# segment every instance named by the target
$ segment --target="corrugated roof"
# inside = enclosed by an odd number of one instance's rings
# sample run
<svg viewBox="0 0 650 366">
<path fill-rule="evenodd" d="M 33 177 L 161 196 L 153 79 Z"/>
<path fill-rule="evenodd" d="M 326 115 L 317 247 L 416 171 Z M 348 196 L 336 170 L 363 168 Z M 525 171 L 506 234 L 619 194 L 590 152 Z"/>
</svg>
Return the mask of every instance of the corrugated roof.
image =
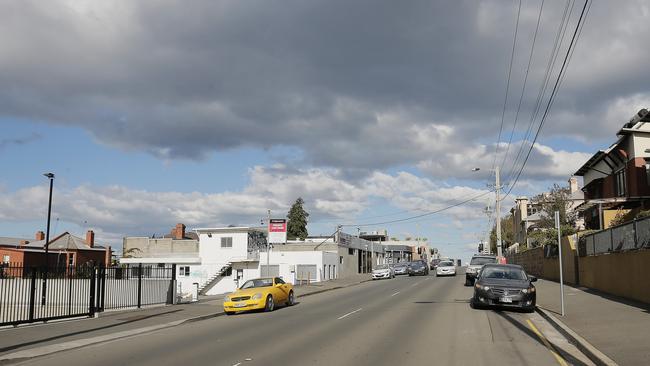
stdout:
<svg viewBox="0 0 650 366">
<path fill-rule="evenodd" d="M 21 241 L 29 241 L 30 239 L 19 238 L 5 237 L 0 237 L 0 245 L 7 246 L 20 246 Z"/>
</svg>

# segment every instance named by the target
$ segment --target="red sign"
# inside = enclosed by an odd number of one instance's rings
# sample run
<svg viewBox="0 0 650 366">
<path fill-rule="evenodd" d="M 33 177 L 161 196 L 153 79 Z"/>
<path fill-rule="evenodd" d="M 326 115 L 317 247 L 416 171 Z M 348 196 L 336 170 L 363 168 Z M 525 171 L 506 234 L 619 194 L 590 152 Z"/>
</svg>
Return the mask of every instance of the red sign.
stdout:
<svg viewBox="0 0 650 366">
<path fill-rule="evenodd" d="M 268 228 L 269 232 L 268 239 L 269 243 L 275 244 L 278 243 L 282 243 L 282 244 L 286 243 L 287 221 L 286 219 L 270 219 Z"/>
</svg>

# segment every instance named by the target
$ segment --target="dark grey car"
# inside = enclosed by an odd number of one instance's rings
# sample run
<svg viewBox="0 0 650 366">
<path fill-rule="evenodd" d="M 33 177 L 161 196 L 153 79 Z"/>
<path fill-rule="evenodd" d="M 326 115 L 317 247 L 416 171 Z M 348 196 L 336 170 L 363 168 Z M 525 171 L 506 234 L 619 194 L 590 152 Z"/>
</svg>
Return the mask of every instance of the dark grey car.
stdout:
<svg viewBox="0 0 650 366">
<path fill-rule="evenodd" d="M 476 280 L 474 287 L 474 293 L 470 303 L 472 307 L 477 308 L 492 306 L 515 307 L 530 312 L 534 311 L 536 300 L 536 290 L 532 283 L 538 279 L 533 276 L 527 275 L 521 266 L 508 264 L 485 264 Z"/>
</svg>

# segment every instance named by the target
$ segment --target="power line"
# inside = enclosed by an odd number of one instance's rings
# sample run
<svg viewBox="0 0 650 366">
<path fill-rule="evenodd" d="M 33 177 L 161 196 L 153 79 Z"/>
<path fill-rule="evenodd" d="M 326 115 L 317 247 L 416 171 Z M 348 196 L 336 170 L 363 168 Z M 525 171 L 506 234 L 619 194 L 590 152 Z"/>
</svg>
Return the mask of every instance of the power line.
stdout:
<svg viewBox="0 0 650 366">
<path fill-rule="evenodd" d="M 511 185 L 506 195 L 506 198 L 508 196 L 518 181 L 525 166 L 530 156 L 532 150 L 546 121 L 550 110 L 557 94 L 560 82 L 568 64 L 569 57 L 572 53 L 572 48 L 574 48 L 578 38 L 578 31 L 580 30 L 586 11 L 589 0 L 585 0 L 582 10 L 565 56 L 554 86 L 550 96 L 540 123 L 534 138 L 521 167 L 515 179 Z"/>
<path fill-rule="evenodd" d="M 519 115 L 521 108 L 522 103 L 526 88 L 529 73 L 534 53 L 535 46 L 543 9 L 544 4 L 544 0 L 542 0 L 539 11 L 535 30 L 534 34 L 528 62 L 523 83 L 522 89 L 519 100 L 518 105 L 515 116 L 513 125 L 507 147 L 503 158 L 501 164 L 502 168 L 507 158 L 517 124 Z"/>
<path fill-rule="evenodd" d="M 563 15 L 557 30 L 554 42 L 542 81 L 535 103 L 527 130 L 521 145 L 506 177 L 505 181 L 509 181 L 513 177 L 520 158 L 525 148 L 525 144 L 529 139 L 533 130 L 534 124 L 542 104 L 542 101 L 548 87 L 557 56 L 559 55 L 559 51 L 573 8 L 574 1 L 567 1 L 564 10 Z"/>
<path fill-rule="evenodd" d="M 521 7 L 521 0 L 520 0 L 518 7 L 516 22 L 512 48 L 510 61 L 509 64 L 507 80 L 504 101 L 502 112 L 501 121 L 497 141 L 495 148 L 495 154 L 492 169 L 496 168 L 495 167 L 498 154 L 499 145 L 501 141 L 501 134 L 502 134 L 508 98 L 509 90 L 512 68 L 515 52 L 516 43 L 518 31 L 518 26 L 520 17 Z"/>
<path fill-rule="evenodd" d="M 494 191 L 490 190 L 491 191 L 484 192 L 478 195 L 452 205 L 436 210 L 432 211 L 422 214 L 410 217 L 395 220 L 380 222 L 371 223 L 355 224 L 349 224 L 341 225 L 341 227 L 358 227 L 375 226 L 403 222 L 413 220 L 419 218 L 436 214 L 464 204 L 470 202 L 486 195 Z"/>
</svg>

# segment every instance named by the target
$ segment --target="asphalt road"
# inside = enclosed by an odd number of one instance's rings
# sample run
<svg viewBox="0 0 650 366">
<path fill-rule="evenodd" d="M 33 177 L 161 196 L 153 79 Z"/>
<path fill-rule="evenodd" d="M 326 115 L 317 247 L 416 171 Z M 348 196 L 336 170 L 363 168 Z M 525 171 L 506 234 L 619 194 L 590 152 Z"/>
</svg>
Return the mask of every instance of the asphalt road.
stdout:
<svg viewBox="0 0 650 366">
<path fill-rule="evenodd" d="M 271 313 L 254 313 L 219 317 L 194 323 L 29 360 L 22 364 L 37 365 L 231 365 L 307 365 L 415 365 L 434 364 L 457 365 L 550 365 L 583 363 L 566 354 L 561 359 L 554 355 L 533 329 L 535 323 L 542 330 L 536 315 L 511 311 L 473 310 L 468 303 L 473 288 L 463 286 L 464 277 L 399 277 L 395 279 L 367 282 L 356 286 L 302 298 L 296 306 L 280 308 Z M 555 346 L 560 356 L 565 352 Z"/>
</svg>

